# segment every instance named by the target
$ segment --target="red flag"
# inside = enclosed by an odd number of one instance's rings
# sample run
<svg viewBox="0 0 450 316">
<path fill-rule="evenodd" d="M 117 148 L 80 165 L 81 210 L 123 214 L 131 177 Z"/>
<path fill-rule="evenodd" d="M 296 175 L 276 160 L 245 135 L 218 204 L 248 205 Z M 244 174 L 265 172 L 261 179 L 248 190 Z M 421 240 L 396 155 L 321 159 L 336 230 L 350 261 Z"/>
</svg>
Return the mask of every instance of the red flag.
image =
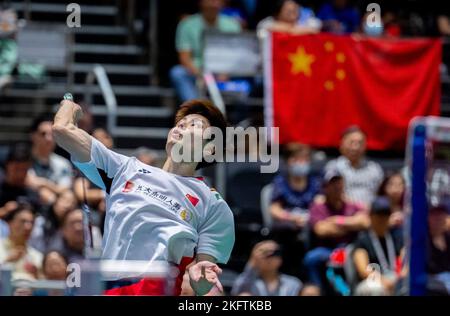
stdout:
<svg viewBox="0 0 450 316">
<path fill-rule="evenodd" d="M 267 125 L 280 128 L 280 143 L 295 141 L 321 147 L 335 147 L 339 144 L 341 132 L 350 125 L 357 124 L 368 134 L 368 148 L 377 150 L 392 148 L 403 148 L 406 138 L 408 123 L 413 117 L 423 115 L 439 115 L 440 103 L 440 83 L 439 66 L 441 62 L 441 39 L 404 39 L 372 38 L 326 34 L 296 36 L 286 34 L 274 33 L 269 41 L 266 74 L 266 113 Z"/>
</svg>

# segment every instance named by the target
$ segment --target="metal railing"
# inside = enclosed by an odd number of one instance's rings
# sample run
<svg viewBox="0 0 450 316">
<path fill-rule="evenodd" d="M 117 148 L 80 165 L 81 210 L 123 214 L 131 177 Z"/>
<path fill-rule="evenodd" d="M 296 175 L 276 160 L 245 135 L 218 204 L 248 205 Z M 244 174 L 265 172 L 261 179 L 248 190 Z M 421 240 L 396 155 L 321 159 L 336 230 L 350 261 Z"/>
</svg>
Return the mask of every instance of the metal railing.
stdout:
<svg viewBox="0 0 450 316">
<path fill-rule="evenodd" d="M 109 132 L 113 135 L 117 126 L 117 101 L 115 95 L 108 77 L 104 67 L 100 64 L 96 64 L 91 71 L 87 74 L 85 82 L 86 88 L 84 95 L 84 99 L 87 104 L 93 104 L 93 97 L 92 99 L 94 83 L 96 81 L 99 86 L 107 108 L 107 128 Z"/>
</svg>

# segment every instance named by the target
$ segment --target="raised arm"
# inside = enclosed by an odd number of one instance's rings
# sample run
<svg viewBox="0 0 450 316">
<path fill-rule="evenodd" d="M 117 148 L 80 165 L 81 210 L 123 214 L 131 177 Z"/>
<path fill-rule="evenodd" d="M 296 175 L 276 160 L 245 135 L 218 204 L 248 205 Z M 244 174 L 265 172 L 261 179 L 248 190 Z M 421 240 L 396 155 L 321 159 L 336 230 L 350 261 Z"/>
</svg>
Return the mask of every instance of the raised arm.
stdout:
<svg viewBox="0 0 450 316">
<path fill-rule="evenodd" d="M 63 100 L 58 111 L 55 116 L 52 131 L 57 144 L 71 154 L 74 159 L 80 162 L 89 162 L 91 155 L 91 148 L 92 140 L 90 135 L 76 125 L 78 121 L 82 116 L 82 108 L 77 104 L 68 100 Z"/>
</svg>

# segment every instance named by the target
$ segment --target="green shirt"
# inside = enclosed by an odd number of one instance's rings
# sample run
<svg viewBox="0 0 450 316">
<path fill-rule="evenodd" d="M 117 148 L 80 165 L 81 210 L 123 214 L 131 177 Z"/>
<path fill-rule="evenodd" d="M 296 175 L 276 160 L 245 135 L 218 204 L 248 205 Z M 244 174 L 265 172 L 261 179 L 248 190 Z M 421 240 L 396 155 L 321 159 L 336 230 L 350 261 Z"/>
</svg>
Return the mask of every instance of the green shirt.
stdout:
<svg viewBox="0 0 450 316">
<path fill-rule="evenodd" d="M 237 33 L 241 31 L 241 25 L 233 18 L 221 15 L 219 15 L 215 26 L 209 26 L 201 14 L 195 14 L 182 20 L 177 27 L 176 36 L 176 48 L 178 52 L 183 51 L 191 51 L 195 67 L 201 68 L 202 62 L 202 35 L 204 30 L 217 30 L 223 32 L 232 32 Z"/>
</svg>

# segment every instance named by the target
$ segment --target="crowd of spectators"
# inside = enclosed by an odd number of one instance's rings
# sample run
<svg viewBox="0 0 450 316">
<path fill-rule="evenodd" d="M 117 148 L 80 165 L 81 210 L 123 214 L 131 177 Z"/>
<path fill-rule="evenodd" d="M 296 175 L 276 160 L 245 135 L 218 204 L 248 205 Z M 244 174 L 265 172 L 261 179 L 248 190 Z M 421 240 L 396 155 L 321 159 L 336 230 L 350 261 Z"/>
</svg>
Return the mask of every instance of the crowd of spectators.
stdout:
<svg viewBox="0 0 450 316">
<path fill-rule="evenodd" d="M 178 56 L 178 64 L 171 69 L 169 76 L 180 100 L 184 101 L 198 96 L 202 86 L 201 76 L 203 63 L 202 56 L 203 47 L 202 40 L 202 34 L 206 31 L 215 31 L 235 33 L 246 31 L 255 31 L 261 39 L 268 32 L 274 31 L 300 35 L 324 32 L 356 36 L 383 37 L 396 38 L 414 36 L 450 36 L 450 13 L 436 6 L 427 6 L 427 10 L 421 10 L 412 6 L 396 6 L 386 1 L 380 1 L 379 12 L 375 12 L 373 8 L 368 6 L 369 2 L 346 0 L 330 0 L 314 2 L 309 1 L 281 0 L 266 2 L 250 1 L 198 0 L 198 13 L 190 15 L 183 14 L 176 29 L 175 46 Z M 220 83 L 229 81 L 233 79 L 228 73 L 216 74 L 216 80 Z M 257 83 L 253 90 L 259 91 Z"/>
</svg>

